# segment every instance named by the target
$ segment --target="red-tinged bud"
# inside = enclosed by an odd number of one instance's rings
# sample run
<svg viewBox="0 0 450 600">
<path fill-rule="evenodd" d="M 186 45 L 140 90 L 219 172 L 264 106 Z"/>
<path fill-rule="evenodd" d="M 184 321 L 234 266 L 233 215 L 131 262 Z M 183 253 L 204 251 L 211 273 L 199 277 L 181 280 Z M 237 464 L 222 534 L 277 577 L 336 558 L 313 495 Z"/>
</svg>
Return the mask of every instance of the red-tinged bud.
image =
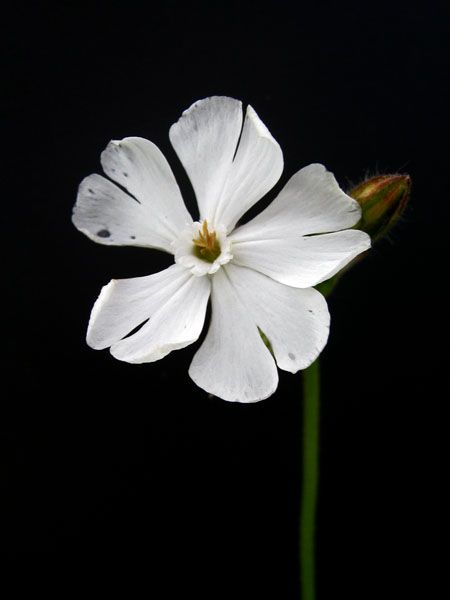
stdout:
<svg viewBox="0 0 450 600">
<path fill-rule="evenodd" d="M 372 242 L 387 232 L 397 219 L 403 210 L 408 199 L 411 185 L 411 178 L 407 175 L 392 174 L 376 176 L 365 181 L 350 191 L 349 195 L 358 201 L 362 210 L 362 216 L 355 228 L 366 232 L 371 236 Z"/>
<path fill-rule="evenodd" d="M 411 180 L 408 175 L 391 174 L 376 176 L 365 181 L 354 188 L 348 194 L 358 202 L 362 211 L 361 220 L 353 227 L 363 231 L 370 235 L 372 243 L 388 231 L 395 222 L 403 210 L 409 197 Z M 315 286 L 324 296 L 328 296 L 334 288 L 340 276 L 363 258 L 366 252 L 359 255 L 338 273 L 330 279 Z"/>
</svg>

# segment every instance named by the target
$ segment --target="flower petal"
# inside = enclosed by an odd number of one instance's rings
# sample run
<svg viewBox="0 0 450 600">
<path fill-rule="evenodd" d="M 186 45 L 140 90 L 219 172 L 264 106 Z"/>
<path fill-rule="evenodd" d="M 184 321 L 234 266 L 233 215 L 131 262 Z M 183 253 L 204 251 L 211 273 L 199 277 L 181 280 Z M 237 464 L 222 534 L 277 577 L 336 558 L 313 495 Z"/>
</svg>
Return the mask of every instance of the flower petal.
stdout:
<svg viewBox="0 0 450 600">
<path fill-rule="evenodd" d="M 268 239 L 272 238 L 281 239 L 291 235 L 296 237 L 307 234 L 324 233 L 332 232 L 350 228 L 358 222 L 361 212 L 359 204 L 340 189 L 332 173 L 326 170 L 324 166 L 319 164 L 312 164 L 297 172 L 288 182 L 280 193 L 266 209 L 249 222 L 238 228 L 234 235 L 236 240 L 242 241 Z"/>
<path fill-rule="evenodd" d="M 132 245 L 157 248 L 171 252 L 172 250 L 164 232 L 158 233 L 152 229 L 149 217 L 145 208 L 131 196 L 127 194 L 109 180 L 97 174 L 92 174 L 84 179 L 79 186 L 77 200 L 73 210 L 72 220 L 77 229 L 96 242 L 108 245 Z"/>
<path fill-rule="evenodd" d="M 138 202 L 141 206 L 141 215 L 144 219 L 144 225 L 148 231 L 149 241 L 147 245 L 154 246 L 153 238 L 164 240 L 164 248 L 170 252 L 170 243 L 179 232 L 188 224 L 192 223 L 192 219 L 185 206 L 177 183 L 166 159 L 157 146 L 148 140 L 137 137 L 128 137 L 118 141 L 111 141 L 101 155 L 101 163 L 106 174 L 113 180 L 125 188 L 137 201 L 128 206 L 135 208 Z"/>
<path fill-rule="evenodd" d="M 264 343 L 252 318 L 251 308 L 243 303 L 228 275 L 229 270 L 240 269 L 229 264 L 217 272 L 212 279 L 212 317 L 208 333 L 202 345 L 194 357 L 189 370 L 190 376 L 199 387 L 225 400 L 249 403 L 265 399 L 276 390 L 278 379 L 276 364 Z"/>
<path fill-rule="evenodd" d="M 146 277 L 118 280 L 114 280 L 104 287 L 92 310 L 87 337 L 88 344 L 97 350 L 111 346 L 111 352 L 116 358 L 130 362 L 150 362 L 160 359 L 173 350 L 184 347 L 195 341 L 200 334 L 203 324 L 210 291 L 210 281 L 205 277 L 199 278 L 191 275 L 187 270 L 178 265 L 174 265 L 163 271 Z M 121 339 L 136 327 L 148 320 L 134 335 Z"/>
<path fill-rule="evenodd" d="M 370 247 L 370 236 L 358 230 L 347 230 L 334 233 L 302 237 L 284 237 L 236 242 L 231 235 L 232 245 L 233 263 L 254 269 L 268 276 L 281 283 L 298 288 L 308 288 L 330 278 L 345 266 L 356 256 Z"/>
<path fill-rule="evenodd" d="M 226 186 L 222 194 L 213 219 L 216 224 L 224 224 L 230 232 L 240 217 L 269 191 L 278 181 L 283 170 L 283 155 L 280 147 L 252 107 L 248 105 L 242 132 L 236 154 L 231 166 Z"/>
<path fill-rule="evenodd" d="M 282 369 L 294 373 L 309 366 L 318 356 L 326 344 L 329 332 L 330 316 L 325 298 L 315 288 L 299 289 L 281 284 L 253 270 L 230 265 L 226 269 L 231 283 L 242 304 L 246 306 L 248 311 L 248 318 L 262 330 L 270 342 L 278 365 Z"/>
<path fill-rule="evenodd" d="M 248 223 L 238 228 L 229 236 L 232 242 L 232 253 L 236 264 L 255 269 L 284 284 L 300 288 L 310 287 L 333 276 L 356 256 L 370 247 L 370 237 L 359 230 L 339 231 L 355 224 L 360 218 L 360 209 L 358 203 L 343 192 L 339 187 L 332 174 L 321 165 L 314 164 L 299 171 L 288 183 L 273 202 L 261 213 Z M 335 229 L 336 233 L 325 233 Z M 304 235 L 320 233 L 324 235 Z"/>
<path fill-rule="evenodd" d="M 206 219 L 212 223 L 216 208 L 227 180 L 242 128 L 242 106 L 240 101 L 228 97 L 216 96 L 198 101 L 183 113 L 180 119 L 170 128 L 169 137 L 174 148 L 189 177 L 195 192 L 200 212 L 200 220 Z"/>
</svg>

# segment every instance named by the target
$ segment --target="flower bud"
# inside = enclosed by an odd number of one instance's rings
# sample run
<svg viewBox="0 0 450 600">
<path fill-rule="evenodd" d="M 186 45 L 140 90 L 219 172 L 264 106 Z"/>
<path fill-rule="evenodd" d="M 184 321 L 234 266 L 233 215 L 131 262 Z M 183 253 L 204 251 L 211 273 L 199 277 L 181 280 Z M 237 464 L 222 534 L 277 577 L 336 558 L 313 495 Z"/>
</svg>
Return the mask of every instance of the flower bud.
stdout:
<svg viewBox="0 0 450 600">
<path fill-rule="evenodd" d="M 392 174 L 376 176 L 365 181 L 350 191 L 349 195 L 358 201 L 362 210 L 362 215 L 360 220 L 354 227 L 366 232 L 371 236 L 372 242 L 387 232 L 388 229 L 393 225 L 404 208 L 408 199 L 411 185 L 411 178 L 407 175 Z"/>
<path fill-rule="evenodd" d="M 408 175 L 391 174 L 378 176 L 368 179 L 351 190 L 348 195 L 358 201 L 362 212 L 361 218 L 354 228 L 361 230 L 370 235 L 372 243 L 388 231 L 395 222 L 403 210 L 408 199 L 411 185 L 411 180 Z M 324 296 L 328 296 L 332 291 L 341 275 L 362 259 L 366 255 L 366 251 L 355 258 L 338 273 L 331 278 L 315 286 Z"/>
</svg>

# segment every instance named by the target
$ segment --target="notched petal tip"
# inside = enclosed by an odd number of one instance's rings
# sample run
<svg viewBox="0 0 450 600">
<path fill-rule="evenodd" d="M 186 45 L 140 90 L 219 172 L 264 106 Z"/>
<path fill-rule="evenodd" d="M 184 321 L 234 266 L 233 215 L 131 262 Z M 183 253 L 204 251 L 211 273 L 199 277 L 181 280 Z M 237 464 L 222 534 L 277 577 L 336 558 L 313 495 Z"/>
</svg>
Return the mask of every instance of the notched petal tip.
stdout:
<svg viewBox="0 0 450 600">
<path fill-rule="evenodd" d="M 166 357 L 172 352 L 188 346 L 195 342 L 198 338 L 198 336 L 191 339 L 184 340 L 183 342 L 162 344 L 149 345 L 149 349 L 147 353 L 138 352 L 135 354 L 126 346 L 120 342 L 111 346 L 110 351 L 111 355 L 116 359 L 129 364 L 140 364 L 156 362 Z"/>
<path fill-rule="evenodd" d="M 105 335 L 104 328 L 97 328 L 97 320 L 106 304 L 107 305 L 113 294 L 118 281 L 117 279 L 112 279 L 109 283 L 103 286 L 97 299 L 92 308 L 87 328 L 86 339 L 87 345 L 96 350 L 101 350 L 107 348 L 111 343 Z"/>
<path fill-rule="evenodd" d="M 346 202 L 346 212 L 354 218 L 354 222 L 349 225 L 351 227 L 357 223 L 361 216 L 361 208 L 358 202 L 343 190 L 340 186 L 333 172 L 328 169 L 321 163 L 313 163 L 300 170 L 308 174 L 308 176 L 315 177 L 322 180 L 327 183 L 334 192 L 339 194 L 341 199 Z"/>
<path fill-rule="evenodd" d="M 246 114 L 247 118 L 251 120 L 253 124 L 259 135 L 259 136 L 267 138 L 274 142 L 278 146 L 279 146 L 278 142 L 275 140 L 267 127 L 260 118 L 254 108 L 250 105 L 248 105 L 246 110 Z"/>
</svg>

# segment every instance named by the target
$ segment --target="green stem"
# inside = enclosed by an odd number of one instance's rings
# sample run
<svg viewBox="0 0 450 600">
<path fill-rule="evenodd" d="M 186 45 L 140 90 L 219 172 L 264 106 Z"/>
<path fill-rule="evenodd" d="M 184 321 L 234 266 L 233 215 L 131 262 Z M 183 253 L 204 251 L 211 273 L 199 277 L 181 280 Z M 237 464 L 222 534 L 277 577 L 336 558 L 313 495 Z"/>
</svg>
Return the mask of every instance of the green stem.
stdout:
<svg viewBox="0 0 450 600">
<path fill-rule="evenodd" d="M 300 530 L 300 556 L 301 600 L 315 600 L 315 532 L 319 463 L 319 410 L 320 388 L 320 377 L 319 360 L 317 359 L 310 367 L 303 371 L 303 477 L 301 495 Z"/>
</svg>

